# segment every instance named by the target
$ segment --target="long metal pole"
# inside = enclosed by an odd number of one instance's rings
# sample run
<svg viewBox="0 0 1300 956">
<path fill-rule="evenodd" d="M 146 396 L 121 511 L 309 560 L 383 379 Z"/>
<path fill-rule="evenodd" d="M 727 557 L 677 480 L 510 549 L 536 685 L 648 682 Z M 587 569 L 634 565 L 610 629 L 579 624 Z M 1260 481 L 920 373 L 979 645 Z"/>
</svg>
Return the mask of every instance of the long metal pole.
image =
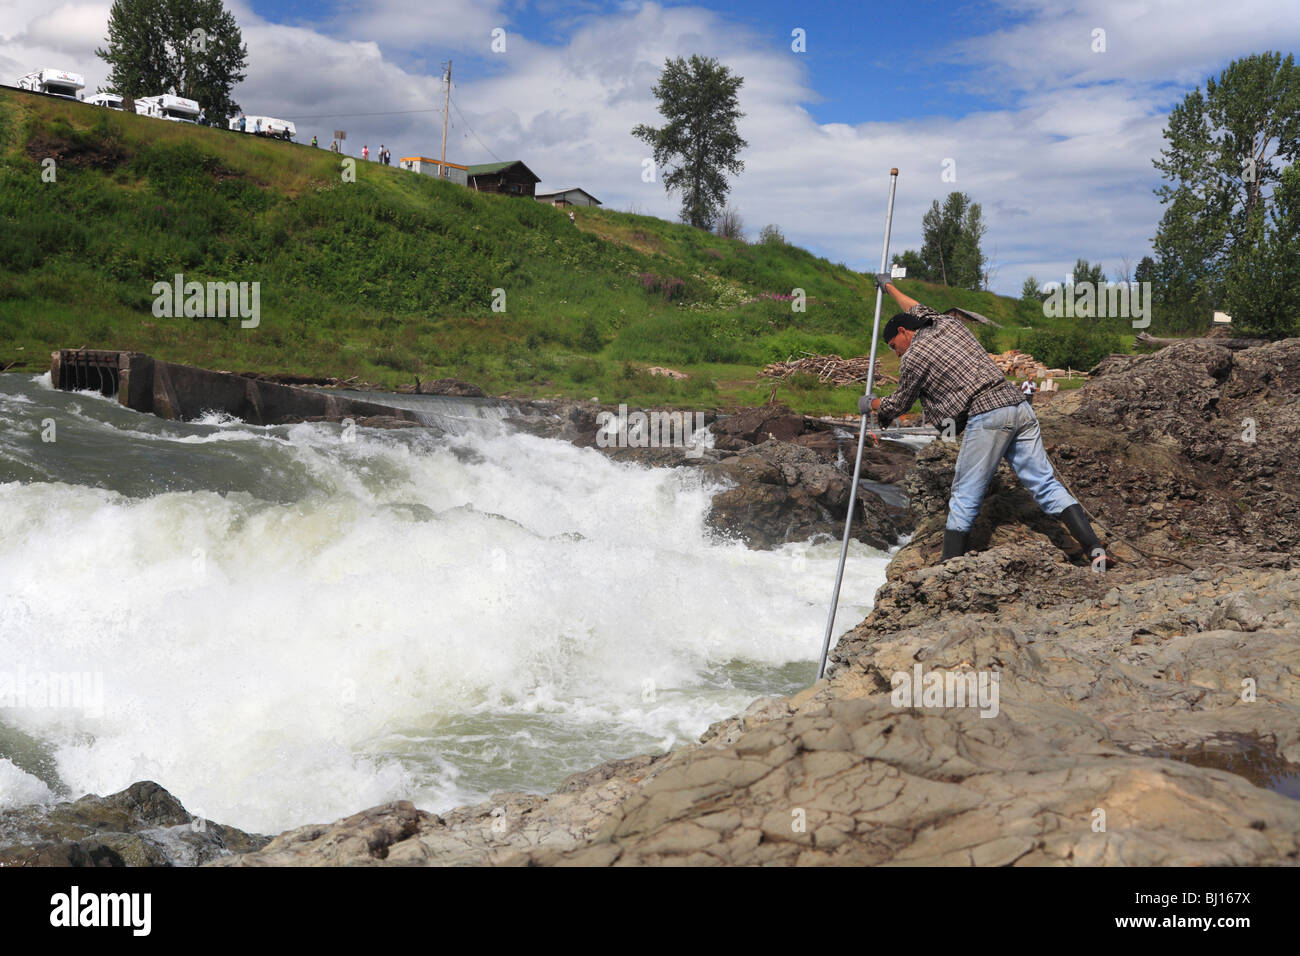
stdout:
<svg viewBox="0 0 1300 956">
<path fill-rule="evenodd" d="M 444 120 L 442 134 L 442 141 L 439 171 L 439 178 L 446 177 L 446 142 L 449 113 L 449 99 L 451 76 L 452 61 L 449 59 L 445 79 L 446 85 L 444 111 Z"/>
<path fill-rule="evenodd" d="M 865 412 L 861 418 L 854 469 L 844 533 L 817 678 L 821 680 L 825 673 L 849 543 L 868 424 L 868 416 Z M 880 317 L 884 291 L 878 287 L 865 394 L 870 397 L 873 387 Z M 890 187 L 883 245 L 879 272 L 884 273 L 888 268 L 888 255 L 898 168 L 892 168 L 890 174 Z"/>
</svg>

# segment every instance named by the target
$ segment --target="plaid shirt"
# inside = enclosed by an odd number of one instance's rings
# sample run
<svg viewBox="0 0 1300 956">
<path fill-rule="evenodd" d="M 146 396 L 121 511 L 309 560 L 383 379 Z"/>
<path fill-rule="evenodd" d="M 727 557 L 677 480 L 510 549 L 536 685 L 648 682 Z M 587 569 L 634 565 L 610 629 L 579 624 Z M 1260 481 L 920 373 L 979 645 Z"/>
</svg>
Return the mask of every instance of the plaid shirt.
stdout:
<svg viewBox="0 0 1300 956">
<path fill-rule="evenodd" d="M 1007 379 L 962 321 L 939 313 L 919 303 L 907 311 L 913 316 L 932 318 L 934 325 L 917 331 L 900 364 L 900 379 L 896 391 L 882 400 L 877 413 L 883 426 L 908 410 L 919 396 L 928 421 L 940 429 L 944 420 L 950 418 L 956 422 L 958 432 L 962 431 L 969 416 L 1021 403 L 1025 396 Z"/>
</svg>

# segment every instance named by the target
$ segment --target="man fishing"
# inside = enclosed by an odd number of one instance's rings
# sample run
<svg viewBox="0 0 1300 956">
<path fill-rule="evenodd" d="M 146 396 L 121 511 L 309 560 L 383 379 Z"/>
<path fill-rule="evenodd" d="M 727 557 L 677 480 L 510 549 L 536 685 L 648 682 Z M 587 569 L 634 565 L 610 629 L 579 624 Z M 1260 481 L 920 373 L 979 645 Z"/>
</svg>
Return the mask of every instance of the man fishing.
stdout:
<svg viewBox="0 0 1300 956">
<path fill-rule="evenodd" d="M 939 313 L 897 290 L 888 274 L 878 274 L 875 283 L 906 311 L 891 317 L 881 335 L 900 359 L 898 390 L 885 398 L 860 398 L 859 411 L 875 410 L 884 426 L 909 409 L 918 396 L 929 420 L 942 428 L 949 419 L 964 435 L 956 464 L 943 543 L 942 561 L 965 554 L 968 537 L 997 466 L 1004 456 L 1043 511 L 1060 519 L 1090 558 L 1104 557 L 1106 566 L 1114 562 L 1093 531 L 1083 508 L 1058 480 L 1042 443 L 1039 423 L 1023 393 L 1007 379 L 962 321 Z"/>
</svg>

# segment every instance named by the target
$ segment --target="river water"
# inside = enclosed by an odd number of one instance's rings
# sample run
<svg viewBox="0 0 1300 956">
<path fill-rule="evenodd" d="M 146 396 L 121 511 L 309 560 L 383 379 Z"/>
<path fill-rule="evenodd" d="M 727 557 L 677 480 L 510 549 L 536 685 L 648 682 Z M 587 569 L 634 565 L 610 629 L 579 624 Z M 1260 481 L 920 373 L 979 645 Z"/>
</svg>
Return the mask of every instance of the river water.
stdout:
<svg viewBox="0 0 1300 956">
<path fill-rule="evenodd" d="M 58 393 L 44 376 L 0 374 L 0 808 L 116 790 L 152 778 L 201 816 L 258 833 L 329 821 L 385 801 L 406 798 L 435 813 L 504 790 L 548 791 L 569 774 L 606 760 L 676 747 L 760 696 L 793 692 L 814 679 L 840 543 L 799 544 L 761 553 L 710 535 L 704 523 L 713 489 L 689 469 L 647 469 L 505 427 L 506 410 L 490 403 L 429 399 L 427 413 L 439 430 L 345 431 L 329 423 L 257 428 L 218 416 L 183 424 L 132 412 L 94 393 Z M 836 633 L 860 622 L 885 574 L 886 554 L 852 543 Z"/>
</svg>

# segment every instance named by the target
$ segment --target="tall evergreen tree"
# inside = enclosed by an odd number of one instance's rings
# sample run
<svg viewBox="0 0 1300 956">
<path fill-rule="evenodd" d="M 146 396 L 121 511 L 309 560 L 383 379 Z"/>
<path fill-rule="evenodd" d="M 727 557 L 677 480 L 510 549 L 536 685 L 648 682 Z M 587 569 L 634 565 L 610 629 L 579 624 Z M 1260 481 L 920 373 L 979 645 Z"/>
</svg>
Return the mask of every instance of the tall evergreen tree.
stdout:
<svg viewBox="0 0 1300 956">
<path fill-rule="evenodd" d="M 679 57 L 667 61 L 653 92 L 659 100 L 659 112 L 668 122 L 658 129 L 639 123 L 631 133 L 651 146 L 656 165 L 669 171 L 662 177 L 666 191 L 680 190 L 682 220 L 698 228 L 711 229 L 725 203 L 730 186 L 724 173 L 739 174 L 745 167 L 736 155 L 749 144 L 738 135 L 737 120 L 745 114 L 738 111 L 737 92 L 745 81 L 714 59 L 691 55 L 689 62 Z"/>
</svg>

